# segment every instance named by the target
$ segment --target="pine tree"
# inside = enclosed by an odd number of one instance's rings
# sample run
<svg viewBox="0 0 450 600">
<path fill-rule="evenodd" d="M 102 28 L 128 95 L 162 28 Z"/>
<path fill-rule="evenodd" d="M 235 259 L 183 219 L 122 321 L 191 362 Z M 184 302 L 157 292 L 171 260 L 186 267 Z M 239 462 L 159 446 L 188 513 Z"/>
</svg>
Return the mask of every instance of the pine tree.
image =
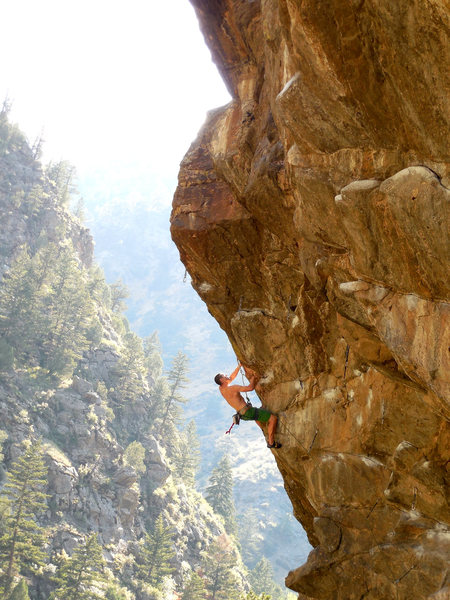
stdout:
<svg viewBox="0 0 450 600">
<path fill-rule="evenodd" d="M 26 583 L 24 579 L 21 579 L 21 580 L 15 587 L 9 597 L 8 600 L 30 600 L 27 583 Z"/>
<path fill-rule="evenodd" d="M 183 434 L 173 422 L 169 420 L 166 423 L 163 433 L 159 430 L 156 431 L 156 435 L 161 441 L 162 446 L 164 446 L 166 453 L 167 457 L 172 461 L 173 461 L 179 447 L 180 443 L 180 439 Z M 172 470 L 174 470 L 175 466 L 172 462 Z"/>
<path fill-rule="evenodd" d="M 8 98 L 5 98 L 0 113 L 0 156 L 8 155 L 9 160 L 13 167 L 17 165 L 22 173 L 23 165 L 33 161 L 32 152 L 25 137 L 19 129 L 17 125 L 10 123 L 8 118 L 11 107 L 11 104 Z M 13 178 L 16 183 L 19 178 L 16 172 L 12 171 Z M 20 159 L 14 160 L 13 154 L 19 155 Z"/>
<path fill-rule="evenodd" d="M 53 373 L 64 375 L 71 374 L 76 363 L 81 357 L 90 344 L 88 335 L 97 320 L 94 307 L 88 292 L 86 276 L 77 260 L 71 243 L 67 242 L 66 246 L 58 249 L 58 254 L 52 272 L 52 285 L 51 292 L 46 295 L 46 312 L 50 317 L 50 322 L 42 345 L 41 364 Z"/>
<path fill-rule="evenodd" d="M 172 459 L 174 466 L 174 474 L 178 477 L 183 480 L 186 485 L 192 487 L 195 485 L 195 478 L 200 462 L 200 443 L 197 434 L 195 421 L 191 420 L 186 427 L 184 431 L 180 432 L 172 453 Z"/>
<path fill-rule="evenodd" d="M 155 429 L 158 434 L 160 434 L 160 425 L 165 405 L 164 403 L 170 392 L 168 383 L 164 375 L 156 378 L 149 395 L 149 412 L 152 418 L 152 429 Z M 166 430 L 164 432 L 164 439 L 168 439 Z"/>
<path fill-rule="evenodd" d="M 153 383 L 162 375 L 163 369 L 163 362 L 161 356 L 161 345 L 157 331 L 143 339 L 144 354 L 146 359 L 146 366 Z"/>
<path fill-rule="evenodd" d="M 28 217 L 32 222 L 35 227 L 39 222 L 39 216 L 45 204 L 46 194 L 41 183 L 33 185 L 31 188 L 28 186 L 24 186 L 20 200 L 20 210 L 26 213 Z"/>
<path fill-rule="evenodd" d="M 121 279 L 120 279 L 115 282 L 109 285 L 111 301 L 111 310 L 114 312 L 121 313 L 125 311 L 127 307 L 124 300 L 129 297 L 129 293 L 128 289 Z"/>
<path fill-rule="evenodd" d="M 87 289 L 90 297 L 96 302 L 104 306 L 109 307 L 111 303 L 111 296 L 109 286 L 105 280 L 105 276 L 101 268 L 97 265 L 93 265 L 89 270 L 87 282 Z"/>
<path fill-rule="evenodd" d="M 163 432 L 167 421 L 175 423 L 179 420 L 180 414 L 180 404 L 185 404 L 187 401 L 180 392 L 186 387 L 189 381 L 186 375 L 188 371 L 189 358 L 180 351 L 173 359 L 172 366 L 168 373 L 167 377 L 170 387 L 169 395 L 163 400 L 164 408 L 163 406 L 162 420 L 160 428 Z"/>
<path fill-rule="evenodd" d="M 107 588 L 105 592 L 105 600 L 129 600 L 129 596 L 124 589 L 115 583 L 110 583 Z"/>
<path fill-rule="evenodd" d="M 42 327 L 42 321 L 46 317 L 42 314 L 39 293 L 39 283 L 35 266 L 26 248 L 23 248 L 2 281 L 0 289 L 0 336 L 9 347 L 13 349 L 15 358 L 22 361 L 32 356 L 36 346 L 36 340 Z"/>
<path fill-rule="evenodd" d="M 57 163 L 51 163 L 47 166 L 46 173 L 48 180 L 52 183 L 54 191 L 60 204 L 64 206 L 67 206 L 70 200 L 70 196 L 76 191 L 76 187 L 73 182 L 75 178 L 75 167 L 67 161 L 61 161 Z"/>
<path fill-rule="evenodd" d="M 142 580 L 155 587 L 161 586 L 164 577 L 171 574 L 173 570 L 170 563 L 174 555 L 172 535 L 169 528 L 165 526 L 161 514 L 154 523 L 153 531 L 149 534 L 146 534 L 139 558 L 139 575 Z"/>
<path fill-rule="evenodd" d="M 0 371 L 8 371 L 12 369 L 14 365 L 14 351 L 11 345 L 4 339 L 0 339 Z"/>
<path fill-rule="evenodd" d="M 119 407 L 123 406 L 126 402 L 131 402 L 143 394 L 145 390 L 145 378 L 146 374 L 145 359 L 143 348 L 142 341 L 136 334 L 129 332 L 124 336 L 124 348 L 116 369 L 115 395 Z"/>
<path fill-rule="evenodd" d="M 103 594 L 96 593 L 95 589 L 101 583 L 105 581 L 103 570 L 105 566 L 105 562 L 102 553 L 102 549 L 97 540 L 97 534 L 92 534 L 86 539 L 85 543 L 81 544 L 74 550 L 73 554 L 61 567 L 55 579 L 58 586 L 53 596 L 56 600 L 93 600 L 103 598 Z"/>
<path fill-rule="evenodd" d="M 245 512 L 243 515 L 239 515 L 237 519 L 238 525 L 237 529 L 239 541 L 241 545 L 241 555 L 245 564 L 249 568 L 253 568 L 260 559 L 262 552 L 262 546 L 263 538 L 259 521 L 255 509 L 250 507 Z"/>
<path fill-rule="evenodd" d="M 41 235 L 38 249 L 32 257 L 25 247 L 13 264 L 2 282 L 0 289 L 0 334 L 4 342 L 3 355 L 7 356 L 9 349 L 13 350 L 16 361 L 20 364 L 37 364 L 53 373 L 60 375 L 71 374 L 76 363 L 91 344 L 99 341 L 99 323 L 87 285 L 87 275 L 76 258 L 76 254 L 70 241 L 66 241 L 64 246 L 49 242 Z"/>
<path fill-rule="evenodd" d="M 0 540 L 0 563 L 2 575 L 0 579 L 6 597 L 10 591 L 13 579 L 16 574 L 23 574 L 34 571 L 44 564 L 45 554 L 42 550 L 45 541 L 43 528 L 39 527 L 36 522 L 36 516 L 48 507 L 44 501 L 47 496 L 42 490 L 46 482 L 47 469 L 44 464 L 43 452 L 40 442 L 35 442 L 27 447 L 25 451 L 12 466 L 8 474 L 8 481 L 4 486 L 2 492 L 7 509 L 2 528 L 2 536 Z"/>
<path fill-rule="evenodd" d="M 263 556 L 254 569 L 251 570 L 248 576 L 249 583 L 256 594 L 262 594 L 266 593 L 278 598 L 282 596 L 282 589 L 274 582 L 273 575 L 273 570 L 271 565 L 267 558 Z"/>
<path fill-rule="evenodd" d="M 237 559 L 235 550 L 231 544 L 229 539 L 226 535 L 222 535 L 215 540 L 202 555 L 202 568 L 204 576 L 205 586 L 208 593 L 209 600 L 235 600 L 239 594 L 238 580 L 235 570 Z"/>
<path fill-rule="evenodd" d="M 272 600 L 272 596 L 271 596 L 267 594 L 263 593 L 259 595 L 252 591 L 249 592 L 241 596 L 241 600 Z M 281 597 L 277 597 L 277 599 L 275 600 L 281 600 Z"/>
<path fill-rule="evenodd" d="M 4 456 L 2 452 L 3 444 L 5 440 L 6 440 L 8 436 L 6 432 L 2 430 L 0 430 L 0 463 L 3 462 Z"/>
<path fill-rule="evenodd" d="M 196 573 L 192 572 L 190 577 L 185 586 L 180 600 L 204 600 L 206 596 L 206 591 L 204 582 L 202 578 Z"/>
<path fill-rule="evenodd" d="M 206 489 L 205 493 L 205 497 L 215 512 L 223 517 L 225 522 L 225 526 L 228 533 L 234 533 L 236 529 L 235 518 L 235 509 L 233 497 L 233 478 L 230 459 L 228 455 L 224 455 L 217 466 L 213 470 L 209 480 L 209 484 Z"/>
</svg>

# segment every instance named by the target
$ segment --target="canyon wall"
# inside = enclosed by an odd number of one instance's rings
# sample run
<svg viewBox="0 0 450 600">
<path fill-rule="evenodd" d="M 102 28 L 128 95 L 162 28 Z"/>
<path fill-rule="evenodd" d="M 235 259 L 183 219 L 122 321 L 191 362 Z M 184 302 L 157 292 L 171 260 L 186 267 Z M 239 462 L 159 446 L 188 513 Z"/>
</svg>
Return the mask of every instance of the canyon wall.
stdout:
<svg viewBox="0 0 450 600">
<path fill-rule="evenodd" d="M 195 288 L 229 338 L 238 357 L 260 375 L 257 391 L 263 405 L 280 415 L 277 438 L 284 446 L 274 453 L 297 518 L 302 523 L 314 548 L 305 564 L 289 574 L 286 583 L 304 599 L 439 600 L 450 596 L 449 562 L 450 550 L 448 491 L 449 431 L 449 168 L 449 10 L 444 0 L 319 0 L 192 0 L 206 41 L 231 94 L 231 104 L 212 112 L 182 162 L 172 215 L 172 235 Z"/>
</svg>

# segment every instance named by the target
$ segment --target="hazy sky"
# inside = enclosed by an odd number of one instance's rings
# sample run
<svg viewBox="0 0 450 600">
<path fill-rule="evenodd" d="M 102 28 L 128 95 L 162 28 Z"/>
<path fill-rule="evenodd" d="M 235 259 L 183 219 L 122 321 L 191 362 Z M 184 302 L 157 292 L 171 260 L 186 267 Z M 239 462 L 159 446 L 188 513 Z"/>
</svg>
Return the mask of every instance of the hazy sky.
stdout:
<svg viewBox="0 0 450 600">
<path fill-rule="evenodd" d="M 179 161 L 198 131 L 207 110 L 226 103 L 229 97 L 206 48 L 193 9 L 187 0 L 2 0 L 0 51 L 2 58 L 0 97 L 8 95 L 13 103 L 12 119 L 17 122 L 31 141 L 44 130 L 45 158 L 70 160 L 81 173 L 106 163 L 118 164 L 138 160 L 150 161 L 160 170 L 170 172 Z"/>
<path fill-rule="evenodd" d="M 96 241 L 96 255 L 110 282 L 119 277 L 129 286 L 134 306 L 133 325 L 138 333 L 146 335 L 162 321 L 163 313 L 175 310 L 181 321 L 184 314 L 181 308 L 188 303 L 186 322 L 177 323 L 176 331 L 160 331 L 164 350 L 172 355 L 174 346 L 190 354 L 193 364 L 205 364 L 204 352 L 208 348 L 207 386 L 211 386 L 210 372 L 227 369 L 228 365 L 215 365 L 233 357 L 226 338 L 188 284 L 183 285 L 184 268 L 170 239 L 168 216 L 181 159 L 203 123 L 207 111 L 228 102 L 229 96 L 206 47 L 193 9 L 188 0 L 2 0 L 1 8 L 0 54 L 3 58 L 0 76 L 0 101 L 7 95 L 12 103 L 11 116 L 32 143 L 43 129 L 44 149 L 43 161 L 67 159 L 77 170 L 79 188 L 88 208 L 87 221 Z M 156 227 L 157 217 L 148 216 L 140 228 L 134 221 L 149 210 L 163 216 L 164 226 Z M 131 254 L 126 235 L 131 223 L 140 254 Z M 135 275 L 136 263 L 140 258 L 143 271 Z M 100 228 L 110 227 L 102 237 Z"/>
</svg>

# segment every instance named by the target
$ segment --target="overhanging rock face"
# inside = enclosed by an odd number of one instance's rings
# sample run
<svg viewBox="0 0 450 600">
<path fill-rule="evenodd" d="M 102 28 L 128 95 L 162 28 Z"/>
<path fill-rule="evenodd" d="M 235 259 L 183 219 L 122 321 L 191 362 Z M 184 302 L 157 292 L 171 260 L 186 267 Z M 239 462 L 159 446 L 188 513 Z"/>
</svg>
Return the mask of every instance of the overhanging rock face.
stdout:
<svg viewBox="0 0 450 600">
<path fill-rule="evenodd" d="M 307 563 L 288 575 L 287 583 L 303 599 L 439 600 L 450 596 L 450 582 L 446 573 L 450 558 L 449 511 L 449 293 L 450 278 L 449 205 L 449 16 L 447 3 L 437 0 L 262 0 L 192 0 L 208 45 L 234 99 L 229 105 L 212 113 L 183 161 L 172 213 L 172 234 L 194 286 L 230 340 L 238 356 L 262 376 L 257 390 L 263 404 L 280 415 L 279 438 L 284 445 L 275 456 L 294 508 L 314 547 Z"/>
</svg>

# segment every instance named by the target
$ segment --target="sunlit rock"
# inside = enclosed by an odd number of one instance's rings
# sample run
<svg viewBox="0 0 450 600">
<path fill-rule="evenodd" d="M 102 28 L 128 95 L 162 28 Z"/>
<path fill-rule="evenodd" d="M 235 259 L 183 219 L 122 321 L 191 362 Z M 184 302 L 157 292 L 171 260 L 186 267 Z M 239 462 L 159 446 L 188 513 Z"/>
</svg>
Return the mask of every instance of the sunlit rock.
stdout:
<svg viewBox="0 0 450 600">
<path fill-rule="evenodd" d="M 442 2 L 362 2 L 271 0 L 253 2 L 192 0 L 208 45 L 233 97 L 231 104 L 212 112 L 182 162 L 172 215 L 172 235 L 195 288 L 229 338 L 238 357 L 261 376 L 257 391 L 264 405 L 280 414 L 278 435 L 284 446 L 275 455 L 297 518 L 301 521 L 314 548 L 306 564 L 290 573 L 286 583 L 304 599 L 365 600 L 444 598 L 447 590 L 446 570 L 450 556 L 448 537 L 449 381 L 449 152 L 448 11 Z"/>
</svg>

